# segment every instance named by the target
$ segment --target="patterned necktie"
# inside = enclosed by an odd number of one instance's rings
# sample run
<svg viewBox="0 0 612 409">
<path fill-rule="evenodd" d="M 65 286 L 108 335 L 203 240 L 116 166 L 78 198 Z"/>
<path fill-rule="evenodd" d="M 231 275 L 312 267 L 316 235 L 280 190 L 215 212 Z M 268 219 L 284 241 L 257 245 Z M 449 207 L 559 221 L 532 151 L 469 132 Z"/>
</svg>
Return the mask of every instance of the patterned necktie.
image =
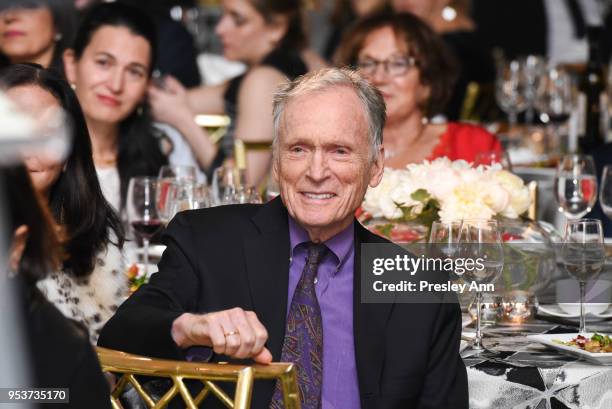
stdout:
<svg viewBox="0 0 612 409">
<path fill-rule="evenodd" d="M 307 261 L 293 296 L 286 324 L 286 329 L 281 356 L 281 362 L 294 362 L 297 367 L 297 379 L 301 404 L 302 409 L 319 409 L 321 405 L 323 349 L 323 328 L 320 307 L 316 296 L 314 282 L 319 264 L 328 249 L 324 244 L 309 243 Z M 269 409 L 279 409 L 284 407 L 280 383 L 277 382 L 271 404 Z"/>
</svg>

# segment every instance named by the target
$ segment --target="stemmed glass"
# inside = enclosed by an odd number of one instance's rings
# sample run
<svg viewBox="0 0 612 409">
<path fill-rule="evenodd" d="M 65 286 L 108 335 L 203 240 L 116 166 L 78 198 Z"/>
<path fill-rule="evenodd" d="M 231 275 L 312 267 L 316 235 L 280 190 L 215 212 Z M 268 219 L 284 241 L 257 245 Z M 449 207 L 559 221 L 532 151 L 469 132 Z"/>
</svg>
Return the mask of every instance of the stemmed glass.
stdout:
<svg viewBox="0 0 612 409">
<path fill-rule="evenodd" d="M 542 120 L 550 125 L 549 142 L 551 150 L 559 152 L 561 147 L 560 128 L 569 118 L 574 107 L 576 96 L 575 89 L 573 85 L 571 77 L 567 71 L 556 67 L 552 67 L 547 70 L 539 81 L 535 103 L 536 108 L 540 111 L 540 116 Z"/>
<path fill-rule="evenodd" d="M 453 221 L 434 221 L 431 228 L 429 240 L 429 243 L 433 245 L 429 248 L 432 250 L 431 254 L 435 256 L 441 256 L 447 258 L 455 257 L 458 249 L 462 226 L 462 221 L 451 220 Z"/>
<path fill-rule="evenodd" d="M 588 155 L 571 154 L 564 156 L 557 166 L 554 187 L 557 200 L 559 204 L 559 211 L 563 212 L 568 219 L 578 219 L 590 212 L 597 199 L 597 183 L 595 165 L 592 157 Z"/>
<path fill-rule="evenodd" d="M 527 105 L 527 100 L 525 94 L 525 82 L 520 62 L 515 59 L 506 64 L 503 64 L 498 67 L 496 81 L 496 99 L 501 109 L 508 114 L 509 127 L 511 131 L 517 122 L 517 115 L 526 109 Z"/>
<path fill-rule="evenodd" d="M 461 230 L 459 252 L 462 258 L 474 260 L 475 269 L 466 269 L 463 278 L 468 282 L 478 285 L 476 293 L 477 316 L 476 323 L 476 334 L 472 348 L 476 351 L 482 351 L 484 348 L 482 344 L 481 315 L 482 317 L 482 284 L 490 284 L 497 280 L 503 270 L 504 258 L 500 229 L 497 221 L 493 220 L 464 220 Z"/>
<path fill-rule="evenodd" d="M 580 290 L 580 324 L 579 331 L 582 335 L 586 333 L 584 302 L 586 282 L 590 279 L 595 278 L 602 270 L 605 260 L 605 253 L 603 237 L 603 228 L 600 220 L 592 219 L 569 220 L 566 225 L 562 250 L 562 258 L 566 271 L 579 282 Z"/>
<path fill-rule="evenodd" d="M 135 177 L 130 179 L 128 187 L 127 200 L 126 206 L 128 221 L 138 236 L 142 238 L 144 247 L 144 270 L 145 276 L 148 272 L 149 250 L 149 240 L 162 228 L 162 220 L 159 218 L 157 206 L 157 190 L 159 185 L 157 178 L 147 177 Z"/>
<path fill-rule="evenodd" d="M 525 96 L 527 108 L 525 115 L 525 122 L 528 124 L 532 124 L 534 117 L 534 109 L 536 101 L 538 85 L 543 72 L 544 71 L 545 61 L 541 56 L 530 55 L 521 61 L 524 80 L 525 82 Z"/>
<path fill-rule="evenodd" d="M 610 219 L 612 219 L 612 165 L 606 165 L 602 171 L 601 186 L 600 190 L 599 199 L 600 205 L 604 214 Z"/>
<path fill-rule="evenodd" d="M 177 189 L 183 187 L 188 187 L 196 183 L 197 176 L 195 167 L 191 166 L 175 165 L 165 165 L 160 168 L 159 175 L 159 188 L 157 192 L 157 200 L 159 215 L 165 225 L 170 221 L 176 212 L 169 207 L 173 202 L 174 198 L 172 193 L 177 194 Z"/>
</svg>

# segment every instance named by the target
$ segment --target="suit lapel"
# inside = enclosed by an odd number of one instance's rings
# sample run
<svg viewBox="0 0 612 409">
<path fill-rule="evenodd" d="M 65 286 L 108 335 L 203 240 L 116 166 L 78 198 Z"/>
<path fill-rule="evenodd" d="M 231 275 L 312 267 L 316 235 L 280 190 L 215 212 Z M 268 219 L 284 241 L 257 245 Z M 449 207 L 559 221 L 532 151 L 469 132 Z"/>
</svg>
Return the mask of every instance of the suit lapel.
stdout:
<svg viewBox="0 0 612 409">
<path fill-rule="evenodd" d="M 354 316 L 353 316 L 355 351 L 358 376 L 361 395 L 365 398 L 372 394 L 378 394 L 383 364 L 385 357 L 385 329 L 393 304 L 389 303 L 382 304 L 366 303 L 361 303 L 360 295 L 361 287 L 361 244 L 372 242 L 373 235 L 356 221 L 355 228 L 354 295 Z"/>
<path fill-rule="evenodd" d="M 267 330 L 269 337 L 267 345 L 272 354 L 275 361 L 280 360 L 285 328 L 287 299 L 288 295 L 289 260 L 290 250 L 287 212 L 279 198 L 263 206 L 256 214 L 252 220 L 258 230 L 243 238 L 247 276 L 255 311 L 257 311 L 258 317 Z"/>
</svg>

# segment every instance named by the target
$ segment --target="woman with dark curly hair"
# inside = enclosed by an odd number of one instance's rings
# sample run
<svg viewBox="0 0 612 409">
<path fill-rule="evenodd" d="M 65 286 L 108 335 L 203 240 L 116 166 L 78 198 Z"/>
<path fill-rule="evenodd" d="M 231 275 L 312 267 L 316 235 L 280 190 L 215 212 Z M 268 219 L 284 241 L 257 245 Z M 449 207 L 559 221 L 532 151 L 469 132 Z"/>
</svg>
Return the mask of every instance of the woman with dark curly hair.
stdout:
<svg viewBox="0 0 612 409">
<path fill-rule="evenodd" d="M 445 123 L 432 123 L 430 119 L 443 112 L 455 80 L 455 64 L 442 40 L 428 25 L 412 14 L 381 14 L 363 19 L 346 33 L 340 48 L 337 62 L 342 65 L 352 65 L 382 93 L 387 107 L 387 118 L 383 135 L 386 159 L 384 165 L 395 168 L 402 168 L 409 164 L 445 156 L 453 160 L 462 159 L 473 162 L 479 152 L 501 151 L 501 144 L 495 137 L 480 127 L 453 122 Z"/>
<path fill-rule="evenodd" d="M 7 95 L 22 110 L 38 117 L 55 108 L 63 109 L 70 121 L 72 132 L 72 150 L 64 162 L 58 162 L 39 155 L 29 155 L 25 161 L 34 188 L 48 204 L 55 221 L 67 237 L 65 248 L 67 255 L 62 266 L 38 284 L 50 301 L 68 317 L 81 322 L 91 331 L 91 341 L 97 340 L 97 333 L 127 295 L 127 282 L 123 273 L 125 269 L 122 251 L 124 233 L 119 218 L 105 199 L 101 191 L 92 159 L 91 144 L 85 121 L 75 94 L 65 80 L 52 71 L 33 64 L 13 64 L 0 72 L 0 84 Z"/>
</svg>

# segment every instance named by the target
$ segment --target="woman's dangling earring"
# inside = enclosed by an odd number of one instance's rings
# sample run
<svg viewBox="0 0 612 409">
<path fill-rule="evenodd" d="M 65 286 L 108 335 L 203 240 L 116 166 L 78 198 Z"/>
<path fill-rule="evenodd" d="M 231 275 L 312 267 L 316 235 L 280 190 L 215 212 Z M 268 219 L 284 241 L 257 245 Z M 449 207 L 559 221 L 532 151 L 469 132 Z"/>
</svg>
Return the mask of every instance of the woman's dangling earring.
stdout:
<svg viewBox="0 0 612 409">
<path fill-rule="evenodd" d="M 141 103 L 137 108 L 136 112 L 138 116 L 142 116 L 144 111 L 143 105 Z"/>
<path fill-rule="evenodd" d="M 55 42 L 59 42 L 63 37 L 62 33 L 59 32 L 55 34 L 54 38 Z"/>
<path fill-rule="evenodd" d="M 76 91 L 76 87 L 77 88 L 75 83 L 70 83 L 70 86 L 73 91 Z"/>
<path fill-rule="evenodd" d="M 447 6 L 443 8 L 441 13 L 442 19 L 448 22 L 454 21 L 457 16 L 457 12 L 455 8 L 451 6 Z"/>
</svg>

